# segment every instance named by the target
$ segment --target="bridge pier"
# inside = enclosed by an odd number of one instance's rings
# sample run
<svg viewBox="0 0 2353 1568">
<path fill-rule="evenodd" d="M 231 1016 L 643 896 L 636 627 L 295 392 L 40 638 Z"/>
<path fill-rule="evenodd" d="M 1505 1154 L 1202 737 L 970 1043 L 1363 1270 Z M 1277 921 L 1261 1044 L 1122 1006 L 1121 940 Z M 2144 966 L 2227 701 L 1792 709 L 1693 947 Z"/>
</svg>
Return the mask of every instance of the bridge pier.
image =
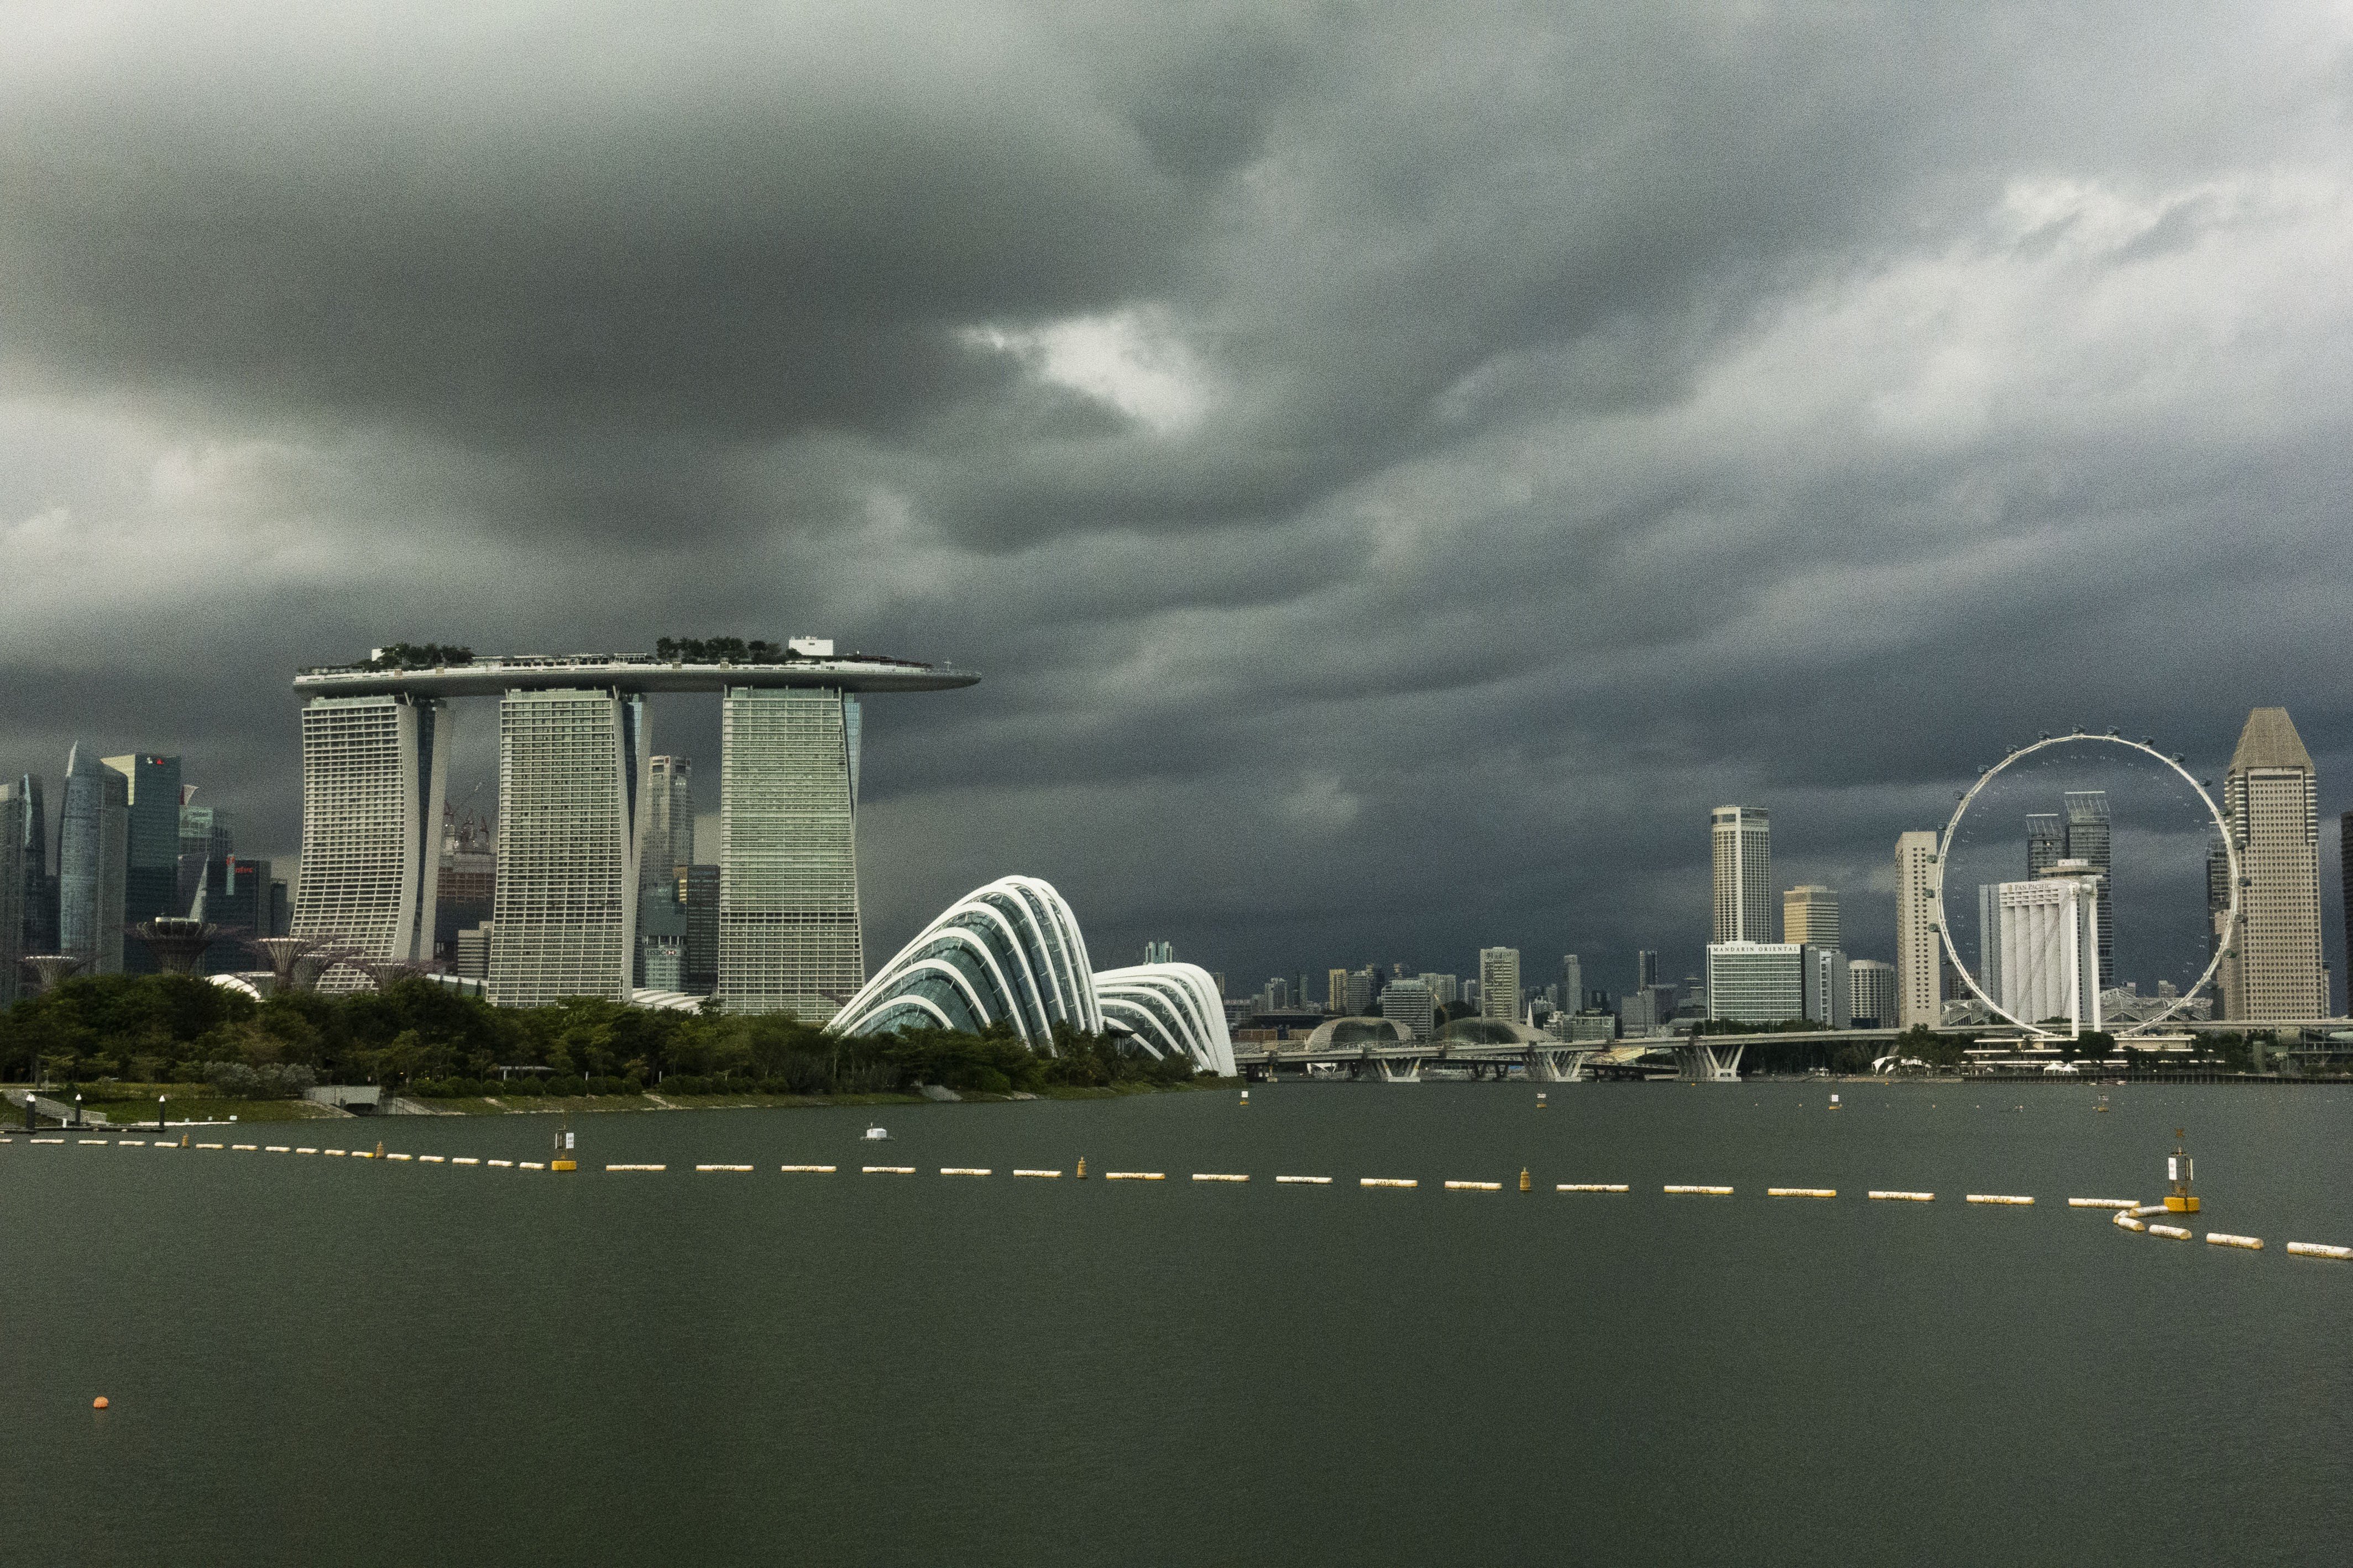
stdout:
<svg viewBox="0 0 2353 1568">
<path fill-rule="evenodd" d="M 1593 1047 L 1531 1047 L 1525 1056 L 1527 1076 L 1535 1081 L 1562 1083 L 1585 1081 L 1588 1077 L 1587 1065 L 1597 1051 Z"/>
<path fill-rule="evenodd" d="M 1739 1064 L 1746 1047 L 1740 1044 L 1711 1044 L 1695 1038 L 1689 1043 L 1672 1047 L 1682 1080 L 1692 1082 L 1735 1083 L 1739 1082 Z"/>
<path fill-rule="evenodd" d="M 1424 1058 L 1414 1056 L 1396 1059 L 1385 1055 L 1375 1059 L 1384 1083 L 1419 1083 Z"/>
</svg>

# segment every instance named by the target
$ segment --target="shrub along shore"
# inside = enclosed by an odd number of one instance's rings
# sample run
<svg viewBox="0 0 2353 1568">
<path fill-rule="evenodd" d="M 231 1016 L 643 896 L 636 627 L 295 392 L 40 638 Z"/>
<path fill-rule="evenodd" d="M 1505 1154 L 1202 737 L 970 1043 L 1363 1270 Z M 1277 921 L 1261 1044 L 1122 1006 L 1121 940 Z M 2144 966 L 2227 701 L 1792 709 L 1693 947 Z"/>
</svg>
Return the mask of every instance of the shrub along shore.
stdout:
<svg viewBox="0 0 2353 1568">
<path fill-rule="evenodd" d="M 287 1111 L 316 1083 L 364 1085 L 475 1113 L 542 1109 L 640 1109 L 702 1105 L 799 1104 L 908 1098 L 923 1084 L 983 1096 L 1054 1095 L 1184 1087 L 1197 1078 L 1188 1061 L 1159 1061 L 1118 1048 L 1110 1038 L 1057 1025 L 1051 1053 L 1033 1050 L 1002 1024 L 977 1035 L 941 1029 L 874 1037 L 839 1037 L 786 1015 L 744 1017 L 645 1010 L 583 997 L 536 1009 L 499 1008 L 418 978 L 398 980 L 385 990 L 338 996 L 288 993 L 260 1000 L 193 977 L 104 975 L 70 979 L 0 1014 L 0 1078 L 17 1080 L 38 1062 L 41 1081 L 121 1119 L 151 1116 L 157 1093 L 190 1106 L 285 1104 Z"/>
</svg>

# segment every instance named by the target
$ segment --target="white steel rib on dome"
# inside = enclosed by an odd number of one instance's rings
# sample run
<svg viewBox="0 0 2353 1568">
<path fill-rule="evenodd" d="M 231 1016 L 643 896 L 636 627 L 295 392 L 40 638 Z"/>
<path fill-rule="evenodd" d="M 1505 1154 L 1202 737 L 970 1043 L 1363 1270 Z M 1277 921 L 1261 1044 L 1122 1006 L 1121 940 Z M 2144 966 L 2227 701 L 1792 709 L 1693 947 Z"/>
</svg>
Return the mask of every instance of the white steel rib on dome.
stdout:
<svg viewBox="0 0 2353 1568">
<path fill-rule="evenodd" d="M 1093 976 L 1093 988 L 1104 1017 L 1113 1026 L 1126 1029 L 1155 1059 L 1180 1053 L 1190 1058 L 1196 1067 L 1227 1078 L 1237 1073 L 1222 999 L 1212 975 L 1192 963 L 1170 963 L 1139 965 L 1104 972 Z"/>
<path fill-rule="evenodd" d="M 941 1026 L 978 1032 L 1002 1018 L 1033 1048 L 1050 1051 L 1053 1026 L 1062 1022 L 1088 1033 L 1103 1029 L 1075 917 L 1055 889 L 1039 879 L 1016 876 L 998 879 L 968 894 L 931 922 L 850 999 L 828 1026 L 839 1034 L 881 1033 L 910 1026 Z"/>
</svg>

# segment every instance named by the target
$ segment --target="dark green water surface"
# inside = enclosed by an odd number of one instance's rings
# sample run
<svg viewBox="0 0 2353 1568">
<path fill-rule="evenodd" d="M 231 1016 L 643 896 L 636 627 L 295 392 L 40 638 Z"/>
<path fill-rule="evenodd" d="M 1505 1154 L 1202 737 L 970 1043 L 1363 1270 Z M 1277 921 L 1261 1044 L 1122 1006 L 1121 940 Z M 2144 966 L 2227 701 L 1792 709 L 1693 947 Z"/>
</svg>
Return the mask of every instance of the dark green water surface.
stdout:
<svg viewBox="0 0 2353 1568">
<path fill-rule="evenodd" d="M 865 1111 L 687 1112 L 587 1118 L 579 1174 L 195 1150 L 0 1145 L 0 1556 L 13 1562 L 329 1563 L 2342 1563 L 2353 1521 L 2353 1265 L 2288 1258 L 2287 1239 L 2353 1243 L 2353 1091 L 2118 1087 L 2101 1115 L 2089 1088 L 1851 1087 L 1833 1115 L 1823 1086 L 1556 1086 L 1543 1112 L 1525 1085 L 1301 1086 L 1099 1101 L 892 1108 L 889 1144 L 860 1142 Z M 541 1160 L 546 1119 L 323 1122 L 237 1132 L 245 1140 Z M 2264 1237 L 2260 1255 L 2126 1235 L 2067 1196 L 2157 1197 L 2174 1126 L 2189 1128 L 2210 1227 Z M 1165 1170 L 1165 1184 L 1012 1180 L 1013 1166 L 1071 1167 L 1083 1153 L 1092 1171 Z M 2033 1209 L 1966 1207 L 1968 1191 L 2033 1194 Z M 1837 1201 L 1767 1200 L 1767 1184 L 1838 1186 Z M 1936 1190 L 1933 1205 L 1864 1202 L 1872 1186 Z M 1628 1181 L 1629 1195 L 1557 1195 L 1560 1181 Z M 1662 1196 L 1668 1183 L 1735 1184 L 1732 1198 Z M 1503 1194 L 1444 1192 L 1446 1178 L 1504 1181 Z M 1362 1175 L 1419 1178 L 1416 1191 L 1360 1190 Z M 786 1162 L 839 1163 L 837 1176 L 780 1175 Z M 1249 1172 L 1249 1185 L 1192 1184 L 1193 1171 Z M 1331 1188 L 1276 1186 L 1276 1173 L 1333 1174 Z M 665 1173 L 605 1173 L 605 1162 L 667 1162 Z M 881 1161 L 921 1166 L 915 1178 L 857 1174 Z M 994 1166 L 990 1179 L 941 1178 L 940 1164 Z M 694 1173 L 695 1162 L 741 1162 L 756 1174 Z"/>
</svg>

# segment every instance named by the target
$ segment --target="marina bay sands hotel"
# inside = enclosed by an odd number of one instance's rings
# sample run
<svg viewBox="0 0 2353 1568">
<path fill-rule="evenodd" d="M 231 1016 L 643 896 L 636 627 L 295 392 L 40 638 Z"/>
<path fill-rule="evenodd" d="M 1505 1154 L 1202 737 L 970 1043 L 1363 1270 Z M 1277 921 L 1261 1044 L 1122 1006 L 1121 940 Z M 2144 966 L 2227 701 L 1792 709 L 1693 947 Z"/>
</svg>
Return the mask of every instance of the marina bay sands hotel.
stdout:
<svg viewBox="0 0 2353 1568">
<path fill-rule="evenodd" d="M 304 794 L 302 861 L 291 931 L 380 961 L 432 958 L 453 698 L 498 698 L 500 816 L 487 993 L 499 1005 L 536 1005 L 571 995 L 628 999 L 637 937 L 640 858 L 649 816 L 648 697 L 661 692 L 718 692 L 723 700 L 717 997 L 731 1013 L 792 1012 L 822 1023 L 866 982 L 855 847 L 861 702 L 868 694 L 944 690 L 975 685 L 977 673 L 867 655 L 836 658 L 831 641 L 798 637 L 782 645 L 749 644 L 750 657 L 612 655 L 480 658 L 448 649 L 464 662 L 424 666 L 406 657 L 301 672 Z"/>
</svg>

